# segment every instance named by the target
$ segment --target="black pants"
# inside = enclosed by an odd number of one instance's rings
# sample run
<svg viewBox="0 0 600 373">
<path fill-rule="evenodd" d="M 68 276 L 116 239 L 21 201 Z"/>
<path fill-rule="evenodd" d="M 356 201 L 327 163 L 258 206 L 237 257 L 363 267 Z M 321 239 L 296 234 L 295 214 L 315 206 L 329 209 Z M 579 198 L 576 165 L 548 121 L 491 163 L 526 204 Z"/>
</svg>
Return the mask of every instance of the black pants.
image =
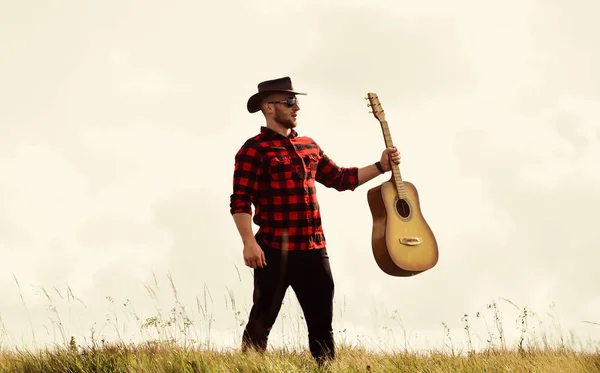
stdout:
<svg viewBox="0 0 600 373">
<path fill-rule="evenodd" d="M 267 267 L 254 269 L 254 280 L 253 303 L 247 324 L 242 337 L 242 351 L 252 348 L 263 352 L 266 348 L 269 334 L 280 310 L 287 288 L 291 286 L 303 311 L 307 326 L 310 352 L 317 362 L 321 363 L 335 358 L 335 348 L 332 325 L 334 285 L 328 257 L 326 249 L 303 251 L 282 251 L 265 246 L 259 242 L 265 253 Z"/>
</svg>

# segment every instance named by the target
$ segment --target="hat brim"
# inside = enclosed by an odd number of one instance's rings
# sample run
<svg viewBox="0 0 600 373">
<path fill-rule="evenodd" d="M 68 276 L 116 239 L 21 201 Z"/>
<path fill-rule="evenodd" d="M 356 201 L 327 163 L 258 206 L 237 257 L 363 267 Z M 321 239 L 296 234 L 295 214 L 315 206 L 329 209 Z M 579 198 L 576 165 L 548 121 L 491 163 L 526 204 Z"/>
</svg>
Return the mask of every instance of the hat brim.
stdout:
<svg viewBox="0 0 600 373">
<path fill-rule="evenodd" d="M 308 95 L 305 93 L 298 92 L 291 90 L 271 90 L 267 91 L 264 91 L 256 93 L 249 98 L 247 104 L 247 109 L 250 113 L 254 113 L 260 111 L 260 107 L 262 99 L 266 96 L 272 93 L 279 92 L 284 92 L 297 95 Z"/>
</svg>

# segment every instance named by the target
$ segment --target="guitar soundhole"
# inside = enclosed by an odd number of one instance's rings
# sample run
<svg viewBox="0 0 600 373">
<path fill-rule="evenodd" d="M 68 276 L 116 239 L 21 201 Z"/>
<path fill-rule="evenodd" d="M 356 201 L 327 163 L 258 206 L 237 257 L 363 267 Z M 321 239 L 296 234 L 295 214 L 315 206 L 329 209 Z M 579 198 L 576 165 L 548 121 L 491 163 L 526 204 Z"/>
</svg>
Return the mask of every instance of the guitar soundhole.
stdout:
<svg viewBox="0 0 600 373">
<path fill-rule="evenodd" d="M 410 214 L 410 207 L 406 200 L 402 199 L 398 199 L 396 202 L 396 209 L 399 215 L 403 218 L 407 218 Z"/>
</svg>

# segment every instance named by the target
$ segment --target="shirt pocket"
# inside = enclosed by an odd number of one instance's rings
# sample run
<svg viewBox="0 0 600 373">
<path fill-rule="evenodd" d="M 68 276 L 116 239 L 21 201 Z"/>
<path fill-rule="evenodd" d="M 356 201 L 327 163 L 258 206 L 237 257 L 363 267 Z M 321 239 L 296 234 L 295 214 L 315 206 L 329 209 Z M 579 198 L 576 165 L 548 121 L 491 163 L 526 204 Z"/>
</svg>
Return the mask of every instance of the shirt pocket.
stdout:
<svg viewBox="0 0 600 373">
<path fill-rule="evenodd" d="M 305 162 L 307 170 L 309 174 L 309 178 L 313 179 L 316 177 L 317 169 L 318 169 L 319 157 L 315 155 L 311 154 L 310 154 L 305 157 Z"/>
<path fill-rule="evenodd" d="M 269 162 L 268 169 L 271 180 L 286 180 L 296 178 L 297 174 L 295 170 L 295 167 L 290 156 L 277 155 L 272 157 Z"/>
</svg>

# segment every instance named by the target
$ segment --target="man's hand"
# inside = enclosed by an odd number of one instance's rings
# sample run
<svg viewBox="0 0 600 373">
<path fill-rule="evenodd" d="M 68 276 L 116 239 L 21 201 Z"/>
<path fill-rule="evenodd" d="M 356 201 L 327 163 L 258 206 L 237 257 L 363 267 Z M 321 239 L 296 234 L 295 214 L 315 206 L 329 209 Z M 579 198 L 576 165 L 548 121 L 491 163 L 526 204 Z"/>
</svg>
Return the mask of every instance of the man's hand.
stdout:
<svg viewBox="0 0 600 373">
<path fill-rule="evenodd" d="M 400 154 L 396 147 L 395 146 L 387 148 L 383 151 L 380 162 L 383 168 L 386 172 L 391 170 L 391 166 L 390 159 L 396 164 L 400 164 Z"/>
<path fill-rule="evenodd" d="M 267 265 L 263 250 L 261 248 L 255 240 L 250 240 L 244 243 L 243 253 L 244 262 L 248 267 L 253 268 L 262 268 Z"/>
</svg>

